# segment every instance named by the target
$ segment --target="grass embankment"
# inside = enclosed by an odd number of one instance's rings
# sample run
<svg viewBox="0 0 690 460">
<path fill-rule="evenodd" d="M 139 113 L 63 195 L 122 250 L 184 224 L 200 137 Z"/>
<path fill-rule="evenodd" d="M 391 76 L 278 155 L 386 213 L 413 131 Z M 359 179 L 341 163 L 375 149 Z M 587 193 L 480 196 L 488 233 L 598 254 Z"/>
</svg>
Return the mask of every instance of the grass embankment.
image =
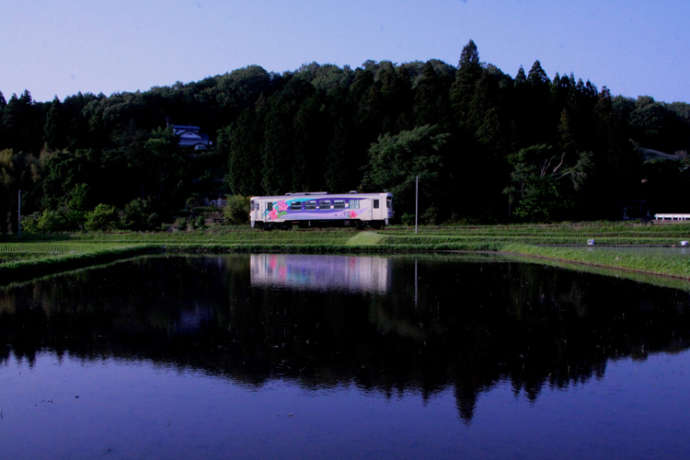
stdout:
<svg viewBox="0 0 690 460">
<path fill-rule="evenodd" d="M 549 245 L 566 245 L 585 246 L 587 239 L 594 239 L 598 245 L 629 246 L 670 246 L 690 237 L 690 224 L 674 224 L 664 225 L 598 222 L 589 222 L 585 223 L 537 224 L 517 224 L 511 225 L 423 227 L 416 236 L 408 227 L 394 227 L 385 232 L 388 243 L 425 244 L 447 244 L 470 243 L 491 245 L 495 248 L 506 243 L 519 243 Z"/>
<path fill-rule="evenodd" d="M 302 229 L 268 232 L 250 229 L 245 226 L 216 228 L 212 230 L 192 232 L 160 233 L 119 232 L 115 233 L 79 233 L 63 235 L 33 236 L 27 241 L 10 241 L 0 244 L 0 281 L 35 276 L 102 263 L 137 254 L 157 252 L 178 253 L 218 253 L 262 251 L 269 252 L 301 252 L 316 253 L 359 252 L 378 253 L 431 252 L 455 250 L 470 251 L 489 251 L 524 256 L 543 261 L 568 262 L 593 266 L 690 279 L 690 257 L 673 254 L 637 254 L 633 252 L 598 248 L 589 252 L 586 247 L 587 239 L 595 239 L 597 245 L 624 246 L 671 246 L 690 238 L 690 224 L 659 225 L 595 222 L 591 223 L 568 223 L 545 225 L 497 225 L 487 226 L 469 225 L 422 227 L 417 235 L 411 227 L 395 226 L 379 231 L 358 231 L 354 229 Z"/>
<path fill-rule="evenodd" d="M 132 256 L 160 252 L 159 246 L 140 244 L 82 243 L 49 241 L 43 243 L 39 242 L 0 244 L 0 282 L 6 282 L 23 279 L 110 262 Z"/>
<path fill-rule="evenodd" d="M 595 267 L 620 270 L 648 274 L 666 276 L 690 281 L 690 255 L 655 254 L 647 252 L 637 253 L 630 251 L 621 251 L 614 248 L 575 248 L 538 246 L 515 243 L 504 245 L 500 252 L 507 254 L 573 264 L 580 264 Z"/>
</svg>

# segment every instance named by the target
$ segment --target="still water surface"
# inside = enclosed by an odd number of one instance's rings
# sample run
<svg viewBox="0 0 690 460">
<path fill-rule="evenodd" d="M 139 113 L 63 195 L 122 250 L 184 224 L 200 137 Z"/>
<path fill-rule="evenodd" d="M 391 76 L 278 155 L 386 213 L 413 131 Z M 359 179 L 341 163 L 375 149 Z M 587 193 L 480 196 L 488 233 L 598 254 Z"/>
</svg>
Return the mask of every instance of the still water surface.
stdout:
<svg viewBox="0 0 690 460">
<path fill-rule="evenodd" d="M 451 258 L 261 255 L 144 258 L 7 288 L 0 288 L 0 458 L 577 458 L 690 458 L 690 293 L 532 264 Z"/>
</svg>

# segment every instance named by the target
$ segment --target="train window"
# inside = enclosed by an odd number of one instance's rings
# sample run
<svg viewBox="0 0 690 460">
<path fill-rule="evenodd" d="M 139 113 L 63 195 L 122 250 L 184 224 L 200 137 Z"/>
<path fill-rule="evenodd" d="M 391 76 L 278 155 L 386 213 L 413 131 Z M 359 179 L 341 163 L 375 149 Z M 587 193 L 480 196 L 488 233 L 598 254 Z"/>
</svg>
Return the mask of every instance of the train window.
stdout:
<svg viewBox="0 0 690 460">
<path fill-rule="evenodd" d="M 392 209 L 392 199 L 391 197 L 387 197 L 386 201 L 386 205 L 388 209 Z"/>
<path fill-rule="evenodd" d="M 273 209 L 273 203 L 271 202 L 267 202 L 266 207 L 267 210 L 270 211 Z"/>
<path fill-rule="evenodd" d="M 293 202 L 289 205 L 290 210 L 301 210 L 302 208 L 302 203 L 297 201 Z"/>
<path fill-rule="evenodd" d="M 305 202 L 304 203 L 304 209 L 316 209 L 316 200 L 310 200 Z"/>
<path fill-rule="evenodd" d="M 353 209 L 359 209 L 360 205 L 360 200 L 358 199 L 353 199 L 349 200 L 349 207 Z"/>
<path fill-rule="evenodd" d="M 336 209 L 341 209 L 345 208 L 345 201 L 343 200 L 333 200 L 335 210 Z"/>
<path fill-rule="evenodd" d="M 374 199 L 373 202 L 373 207 L 374 209 L 378 209 L 379 207 L 379 201 L 378 199 Z"/>
<path fill-rule="evenodd" d="M 319 208 L 322 209 L 330 209 L 331 207 L 331 201 L 329 200 L 320 200 Z"/>
</svg>

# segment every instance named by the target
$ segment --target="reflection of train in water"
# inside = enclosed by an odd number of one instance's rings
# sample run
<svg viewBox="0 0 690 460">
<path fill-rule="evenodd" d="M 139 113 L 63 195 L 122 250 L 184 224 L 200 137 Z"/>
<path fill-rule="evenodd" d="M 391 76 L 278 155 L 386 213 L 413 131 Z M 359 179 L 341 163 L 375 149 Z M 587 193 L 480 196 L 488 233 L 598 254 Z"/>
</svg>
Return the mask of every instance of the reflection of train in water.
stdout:
<svg viewBox="0 0 690 460">
<path fill-rule="evenodd" d="M 393 215 L 392 193 L 360 193 L 354 192 L 339 194 L 330 194 L 326 192 L 315 192 L 293 193 L 277 196 L 257 196 L 251 197 L 250 206 L 250 226 L 269 229 L 274 227 L 286 228 L 295 223 L 307 226 L 335 223 L 363 225 L 367 224 L 373 227 L 381 227 L 388 224 Z"/>
<path fill-rule="evenodd" d="M 250 255 L 250 280 L 252 286 L 288 287 L 294 289 L 299 289 L 325 291 L 334 290 L 356 292 L 386 293 L 390 290 L 391 276 L 391 269 L 389 259 L 382 257 L 347 256 L 297 255 L 271 254 Z"/>
</svg>

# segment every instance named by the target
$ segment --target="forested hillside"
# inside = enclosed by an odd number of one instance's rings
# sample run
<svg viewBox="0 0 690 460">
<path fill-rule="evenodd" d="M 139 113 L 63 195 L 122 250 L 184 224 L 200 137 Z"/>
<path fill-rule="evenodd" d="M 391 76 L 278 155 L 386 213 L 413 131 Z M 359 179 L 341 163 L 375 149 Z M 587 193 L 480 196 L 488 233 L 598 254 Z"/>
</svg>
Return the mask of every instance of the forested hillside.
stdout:
<svg viewBox="0 0 690 460">
<path fill-rule="evenodd" d="M 155 228 L 201 200 L 227 194 L 254 195 L 313 190 L 389 190 L 395 194 L 398 217 L 413 210 L 414 175 L 420 175 L 420 199 L 425 222 L 458 221 L 496 222 L 621 218 L 624 210 L 633 215 L 646 206 L 652 212 L 689 212 L 690 170 L 690 104 L 658 102 L 649 97 L 625 98 L 570 75 L 549 76 L 538 61 L 513 77 L 493 65 L 481 63 L 476 45 L 471 41 L 463 48 L 457 67 L 436 60 L 400 64 L 368 61 L 357 69 L 312 63 L 292 72 L 275 75 L 255 65 L 193 83 L 154 88 L 144 92 L 105 95 L 79 94 L 50 102 L 35 102 L 28 91 L 6 99 L 0 94 L 0 228 L 3 233 L 16 228 L 16 190 L 23 189 L 24 213 L 35 213 L 44 229 L 81 228 L 94 208 L 118 216 L 120 226 L 133 229 Z M 181 149 L 167 123 L 197 125 L 214 140 L 211 148 L 203 151 Z"/>
</svg>

